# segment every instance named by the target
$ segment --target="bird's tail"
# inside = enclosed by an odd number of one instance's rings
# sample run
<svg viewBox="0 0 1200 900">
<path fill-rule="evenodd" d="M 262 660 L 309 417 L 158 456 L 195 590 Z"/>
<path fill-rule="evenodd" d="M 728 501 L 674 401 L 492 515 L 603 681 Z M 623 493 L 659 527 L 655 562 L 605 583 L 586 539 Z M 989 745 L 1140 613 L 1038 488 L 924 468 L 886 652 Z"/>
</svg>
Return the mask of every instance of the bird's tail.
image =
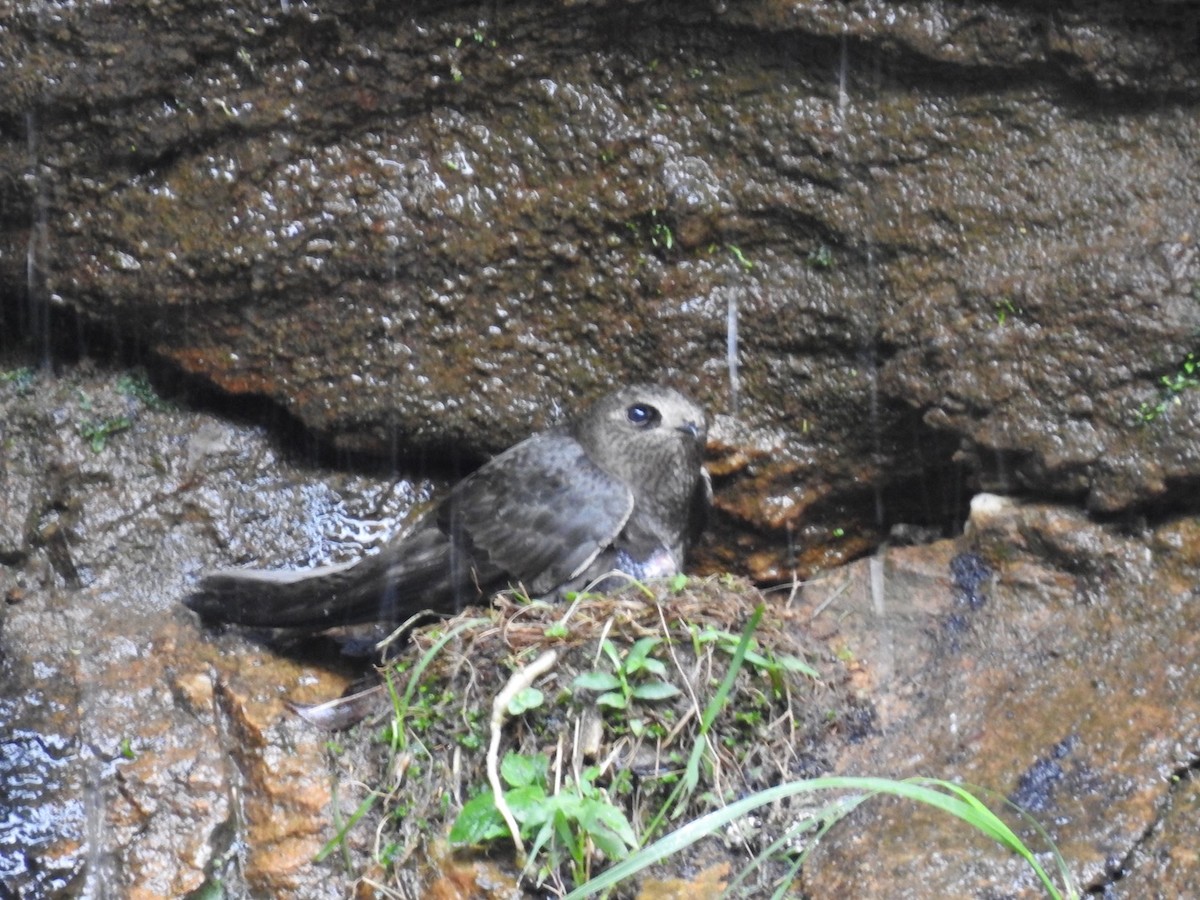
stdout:
<svg viewBox="0 0 1200 900">
<path fill-rule="evenodd" d="M 206 620 L 255 627 L 321 629 L 389 620 L 396 611 L 390 609 L 386 578 L 373 578 L 368 570 L 379 564 L 377 555 L 348 563 L 298 570 L 220 570 L 204 576 L 185 604 Z"/>
</svg>

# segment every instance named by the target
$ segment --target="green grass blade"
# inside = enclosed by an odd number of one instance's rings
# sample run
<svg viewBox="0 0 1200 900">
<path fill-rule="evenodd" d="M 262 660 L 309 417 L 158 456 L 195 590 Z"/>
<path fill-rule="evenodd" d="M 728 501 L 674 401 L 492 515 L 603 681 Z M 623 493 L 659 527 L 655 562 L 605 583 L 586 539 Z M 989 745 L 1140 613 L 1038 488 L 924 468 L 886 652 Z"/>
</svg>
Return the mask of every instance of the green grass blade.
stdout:
<svg viewBox="0 0 1200 900">
<path fill-rule="evenodd" d="M 707 734 L 716 718 L 723 708 L 745 659 L 754 633 L 765 611 L 765 605 L 760 603 L 747 622 L 730 662 L 727 672 L 718 689 L 710 700 L 702 714 L 696 741 L 692 748 L 683 779 L 684 789 L 672 815 L 678 815 L 698 783 L 700 762 L 707 747 Z"/>
<path fill-rule="evenodd" d="M 322 848 L 314 858 L 314 862 L 321 862 L 335 850 L 343 844 L 346 835 L 349 831 L 374 805 L 380 795 L 376 792 L 372 791 L 360 804 L 348 820 L 339 828 L 337 832 Z"/>
<path fill-rule="evenodd" d="M 1063 900 L 1063 896 L 1019 838 L 985 806 L 966 789 L 948 782 L 921 778 L 903 781 L 881 778 L 836 776 L 793 782 L 759 792 L 689 822 L 570 892 L 563 900 L 579 900 L 606 889 L 727 826 L 731 822 L 761 806 L 799 794 L 830 790 L 852 791 L 864 795 L 852 801 L 855 805 L 873 794 L 886 794 L 924 803 L 961 819 L 1024 858 L 1053 900 Z M 1067 890 L 1074 894 L 1068 881 Z"/>
<path fill-rule="evenodd" d="M 411 672 L 402 701 L 406 710 L 411 704 L 412 698 L 418 688 L 421 677 L 437 655 L 448 643 L 456 638 L 465 631 L 479 628 L 487 624 L 491 620 L 484 618 L 475 618 L 460 622 L 434 642 L 422 656 Z"/>
</svg>

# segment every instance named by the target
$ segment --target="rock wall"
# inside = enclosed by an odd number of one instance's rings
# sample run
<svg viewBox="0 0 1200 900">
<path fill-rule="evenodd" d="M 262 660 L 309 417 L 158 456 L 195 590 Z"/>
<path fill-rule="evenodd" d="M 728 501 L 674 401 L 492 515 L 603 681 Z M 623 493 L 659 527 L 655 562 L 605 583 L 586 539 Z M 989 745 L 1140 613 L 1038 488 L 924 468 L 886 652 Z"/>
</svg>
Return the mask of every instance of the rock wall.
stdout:
<svg viewBox="0 0 1200 900">
<path fill-rule="evenodd" d="M 617 380 L 664 377 L 692 391 L 725 418 L 719 501 L 743 542 L 738 554 L 714 546 L 712 563 L 779 579 L 864 552 L 895 522 L 956 526 L 974 488 L 1054 494 L 1108 514 L 1177 504 L 1196 495 L 1195 391 L 1177 390 L 1200 325 L 1196 150 L 1199 14 L 1185 3 L 1081 4 L 1068 9 L 1009 3 L 431 4 L 16 3 L 0 31 L 7 90 L 0 100 L 0 281 L 5 329 L 45 339 L 46 309 L 62 307 L 224 391 L 269 398 L 338 448 L 410 457 L 455 446 L 476 454 L 497 449 Z"/>
<path fill-rule="evenodd" d="M 0 834 L 4 888 L 101 897 L 105 883 L 134 897 L 184 893 L 234 869 L 230 893 L 343 894 L 310 859 L 358 797 L 330 795 L 319 773 L 325 739 L 288 718 L 283 700 L 337 693 L 342 675 L 286 661 L 232 633 L 209 643 L 178 605 L 196 571 L 216 565 L 305 563 L 321 540 L 295 531 L 341 503 L 332 472 L 295 471 L 259 433 L 132 399 L 86 369 L 61 382 L 20 368 L 19 360 L 128 350 L 155 371 L 228 394 L 235 409 L 284 413 L 325 448 L 404 466 L 495 451 L 620 380 L 665 379 L 695 394 L 716 416 L 710 459 L 720 516 L 700 566 L 744 571 L 765 582 L 812 575 L 894 539 L 956 533 L 978 489 L 1038 498 L 957 544 L 881 555 L 894 574 L 917 573 L 922 594 L 876 578 L 875 558 L 800 593 L 831 641 L 863 659 L 864 697 L 878 707 L 879 732 L 839 764 L 844 771 L 965 777 L 1039 805 L 1080 878 L 1097 891 L 1166 881 L 1194 894 L 1196 711 L 1187 704 L 1197 662 L 1187 628 L 1197 556 L 1192 514 L 1200 503 L 1200 211 L 1200 13 L 1189 3 L 813 2 L 237 3 L 233 2 L 9 3 L 0 18 L 0 351 L 6 351 L 0 424 L 0 719 L 6 801 L 34 831 Z M 905 896 L 943 896 L 986 883 L 996 870 L 946 851 L 941 875 L 886 850 L 894 830 L 887 819 L 823 850 L 805 875 L 812 896 L 844 896 L 844 873 L 918 872 Z M 983 609 L 963 610 L 952 561 L 969 550 L 995 570 Z M 387 487 L 355 486 L 360 519 L 378 512 Z M 876 584 L 912 631 L 876 623 Z M 839 578 L 854 581 L 856 605 L 835 606 Z M 1045 793 L 1020 794 L 1045 771 L 1055 778 Z M 36 830 L 48 809 L 61 830 Z"/>
</svg>

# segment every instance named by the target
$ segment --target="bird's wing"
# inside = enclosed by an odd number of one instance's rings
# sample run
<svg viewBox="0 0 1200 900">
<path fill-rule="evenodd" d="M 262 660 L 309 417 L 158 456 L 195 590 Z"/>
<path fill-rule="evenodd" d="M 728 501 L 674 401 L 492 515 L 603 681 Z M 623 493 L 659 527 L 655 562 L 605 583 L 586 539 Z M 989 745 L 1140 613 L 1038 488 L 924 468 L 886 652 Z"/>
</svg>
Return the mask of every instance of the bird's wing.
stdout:
<svg viewBox="0 0 1200 900">
<path fill-rule="evenodd" d="M 455 487 L 436 512 L 439 526 L 451 539 L 451 544 L 469 552 L 480 565 L 501 570 L 513 584 L 522 584 L 533 596 L 547 593 L 581 573 L 620 532 L 633 510 L 634 498 L 629 488 L 592 462 L 575 439 L 561 430 L 538 434 L 504 452 Z"/>
</svg>

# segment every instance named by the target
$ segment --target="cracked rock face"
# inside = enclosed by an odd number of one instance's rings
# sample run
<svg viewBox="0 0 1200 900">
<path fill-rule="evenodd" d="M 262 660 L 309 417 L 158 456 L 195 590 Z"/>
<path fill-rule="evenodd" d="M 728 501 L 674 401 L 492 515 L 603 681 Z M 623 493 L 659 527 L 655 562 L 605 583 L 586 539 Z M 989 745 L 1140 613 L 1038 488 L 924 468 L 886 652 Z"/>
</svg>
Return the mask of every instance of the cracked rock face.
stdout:
<svg viewBox="0 0 1200 900">
<path fill-rule="evenodd" d="M 428 495 L 425 488 L 295 465 L 278 455 L 262 432 L 180 409 L 155 409 L 121 391 L 128 383 L 115 373 L 78 370 L 0 386 L 5 451 L 0 522 L 5 535 L 0 633 L 5 797 L 11 814 L 0 837 L 0 884 L 34 896 L 92 896 L 102 883 L 131 897 L 176 896 L 220 880 L 231 896 L 341 897 L 355 873 L 370 869 L 373 821 L 348 834 L 349 875 L 337 860 L 312 861 L 359 805 L 363 771 L 379 771 L 380 749 L 370 730 L 334 742 L 290 711 L 289 705 L 338 697 L 357 668 L 337 660 L 266 645 L 253 633 L 204 629 L 178 604 L 198 570 L 248 561 L 282 565 L 361 552 L 373 532 L 363 527 L 371 510 L 400 521 Z M 956 778 L 1017 802 L 1045 827 L 1083 886 L 1170 884 L 1190 895 L 1199 877 L 1187 851 L 1200 839 L 1191 809 L 1200 720 L 1195 584 L 1200 583 L 1200 522 L 1192 516 L 1165 520 L 1136 531 L 1096 522 L 1070 507 L 980 497 L 963 536 L 922 546 L 893 547 L 802 585 L 792 605 L 813 613 L 808 631 L 850 668 L 862 726 L 832 763 L 839 774 Z M 804 889 L 814 898 L 880 894 L 916 898 L 970 895 L 986 885 L 1032 891 L 1028 874 L 998 850 L 934 814 L 882 802 L 868 804 L 824 839 L 804 872 Z M 109 420 L 119 411 L 130 423 L 96 450 L 75 425 L 82 416 Z M 1037 836 L 1014 820 L 1023 838 L 1036 844 Z"/>
<path fill-rule="evenodd" d="M 39 333 L 42 303 L 69 310 L 229 393 L 269 399 L 339 449 L 384 456 L 496 451 L 553 419 L 559 406 L 629 379 L 671 380 L 729 418 L 732 449 L 717 501 L 730 537 L 713 548 L 714 563 L 777 581 L 861 554 L 898 522 L 955 527 L 973 490 L 1047 492 L 1107 514 L 1174 503 L 1197 490 L 1196 391 L 1176 391 L 1200 324 L 1195 102 L 1200 73 L 1193 45 L 1200 14 L 1185 3 L 1103 4 L 1051 13 L 1010 4 L 742 3 L 695 9 L 665 3 L 441 4 L 402 9 L 356 3 L 218 6 L 183 2 L 16 8 L 0 40 L 8 84 L 0 114 L 11 126 L 0 140 L 0 284 L 30 302 L 4 306 L 5 325 Z"/>
<path fill-rule="evenodd" d="M 337 761 L 329 758 L 326 737 L 289 713 L 284 702 L 311 702 L 339 695 L 349 679 L 337 669 L 302 663 L 242 639 L 205 637 L 179 602 L 197 569 L 271 550 L 270 534 L 284 519 L 320 530 L 356 492 L 379 501 L 393 486 L 360 481 L 339 497 L 324 483 L 305 484 L 254 429 L 242 432 L 208 417 L 152 406 L 127 391 L 132 382 L 110 374 L 77 374 L 61 380 L 44 373 L 4 384 L 0 500 L 4 539 L 0 618 L 0 782 L 6 814 L 0 832 L 0 885 L 19 896 L 183 896 L 217 878 L 235 895 L 318 897 L 343 896 L 312 870 L 311 860 L 328 839 Z M 100 422 L 125 423 L 100 443 L 84 436 Z M 347 782 L 335 802 L 356 804 L 355 787 Z"/>
<path fill-rule="evenodd" d="M 1188 896 L 1200 887 L 1200 871 L 1187 848 L 1195 842 L 1194 774 L 1200 743 L 1200 665 L 1196 584 L 1200 571 L 1200 520 L 1174 519 L 1135 535 L 1090 521 L 1079 512 L 1055 506 L 1008 504 L 970 520 L 966 537 L 925 547 L 898 549 L 852 565 L 805 587 L 801 603 L 818 611 L 813 625 L 862 662 L 863 689 L 874 698 L 879 731 L 840 759 L 841 773 L 931 776 L 990 789 L 993 809 L 1006 797 L 1045 825 L 1083 890 L 1102 893 L 1111 888 L 1126 896 L 1155 895 L 1162 879 Z M 867 804 L 823 842 L 805 871 L 805 886 L 815 898 L 854 895 L 916 898 L 976 895 L 985 888 L 1022 896 L 1037 888 L 1031 874 L 1006 854 L 940 814 L 898 803 Z M 1037 850 L 1043 845 L 1027 821 L 1012 820 L 1019 835 Z"/>
<path fill-rule="evenodd" d="M 718 519 L 697 563 L 777 582 L 824 572 L 894 538 L 955 535 L 980 489 L 1059 503 L 997 511 L 969 542 L 889 551 L 885 629 L 856 606 L 829 639 L 851 635 L 883 725 L 846 767 L 911 775 L 914 757 L 1042 808 L 1091 885 L 1127 867 L 1130 886 L 1163 883 L 1196 894 L 1191 784 L 1194 514 L 1200 490 L 1200 396 L 1193 357 L 1200 320 L 1197 12 L 1188 3 L 1096 4 L 1052 12 L 1009 3 L 731 3 L 708 8 L 657 2 L 250 5 L 175 2 L 16 4 L 0 28 L 0 350 L 117 343 L 254 408 L 282 411 L 342 459 L 476 462 L 620 380 L 676 382 L 716 414 L 711 451 Z M 307 860 L 328 836 L 333 799 L 310 772 L 327 771 L 322 739 L 287 721 L 283 699 L 324 699 L 341 691 L 341 671 L 292 664 L 235 634 L 206 642 L 176 604 L 195 572 L 216 564 L 299 564 L 361 551 L 365 521 L 404 517 L 429 488 L 296 466 L 255 430 L 146 405 L 103 371 L 22 377 L 15 357 L 0 382 L 1 737 L 9 798 L 28 814 L 0 842 L 3 882 L 69 894 L 108 883 L 148 897 L 187 892 L 218 873 L 248 890 L 308 897 L 332 890 Z M 811 867 L 812 896 L 837 896 L 847 871 L 890 877 L 903 857 L 869 867 L 844 840 Z M 947 851 L 927 883 L 954 892 L 993 875 Z M 1125 533 L 1098 520 L 1152 524 Z M 866 562 L 838 577 L 873 579 Z"/>
</svg>

